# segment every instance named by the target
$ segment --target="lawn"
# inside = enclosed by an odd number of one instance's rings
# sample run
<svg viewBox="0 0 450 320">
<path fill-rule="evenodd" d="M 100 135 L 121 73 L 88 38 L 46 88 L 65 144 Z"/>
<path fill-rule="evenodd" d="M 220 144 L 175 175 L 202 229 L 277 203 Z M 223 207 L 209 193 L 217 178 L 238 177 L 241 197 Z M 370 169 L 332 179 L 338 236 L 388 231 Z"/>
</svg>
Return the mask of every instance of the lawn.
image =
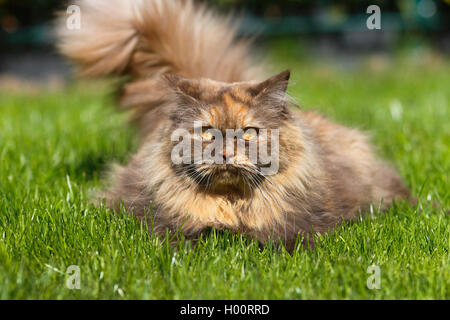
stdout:
<svg viewBox="0 0 450 320">
<path fill-rule="evenodd" d="M 196 247 L 181 240 L 176 248 L 167 245 L 167 239 L 150 236 L 135 218 L 93 206 L 89 201 L 94 190 L 102 187 L 104 172 L 113 160 L 124 164 L 137 146 L 132 128 L 126 125 L 126 115 L 116 111 L 113 97 L 106 86 L 93 83 L 74 83 L 61 90 L 36 93 L 0 91 L 0 299 L 321 299 L 450 299 L 450 216 L 447 212 L 450 207 L 450 59 L 426 49 L 399 50 L 391 56 L 371 56 L 346 65 L 328 58 L 309 58 L 303 47 L 292 42 L 279 41 L 271 46 L 270 55 L 275 69 L 291 68 L 294 77 L 290 92 L 304 108 L 315 108 L 341 123 L 371 132 L 380 153 L 397 167 L 419 202 L 417 208 L 401 202 L 387 212 L 378 215 L 375 208 L 357 223 L 341 225 L 335 233 L 322 236 L 315 250 L 300 248 L 291 255 L 272 246 L 260 250 L 256 244 L 242 237 L 213 232 L 204 237 Z M 71 290 L 66 287 L 67 268 L 72 265 L 80 266 L 80 290 Z M 366 284 L 371 274 L 366 271 L 371 264 L 379 267 L 380 289 L 369 289 Z M 441 208 L 433 209 L 432 200 Z"/>
</svg>

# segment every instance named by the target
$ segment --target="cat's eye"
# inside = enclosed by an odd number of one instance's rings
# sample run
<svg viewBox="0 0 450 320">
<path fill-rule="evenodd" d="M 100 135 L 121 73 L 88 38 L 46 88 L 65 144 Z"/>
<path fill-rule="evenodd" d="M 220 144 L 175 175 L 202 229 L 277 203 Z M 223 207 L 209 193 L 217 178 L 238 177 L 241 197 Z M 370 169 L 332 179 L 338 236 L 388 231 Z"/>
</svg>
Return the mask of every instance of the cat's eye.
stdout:
<svg viewBox="0 0 450 320">
<path fill-rule="evenodd" d="M 207 141 L 211 141 L 214 140 L 214 136 L 211 127 L 203 127 L 202 130 L 202 139 Z"/>
<path fill-rule="evenodd" d="M 250 127 L 246 128 L 245 127 L 242 137 L 244 140 L 248 141 L 252 140 L 257 137 L 258 133 L 258 128 Z"/>
</svg>

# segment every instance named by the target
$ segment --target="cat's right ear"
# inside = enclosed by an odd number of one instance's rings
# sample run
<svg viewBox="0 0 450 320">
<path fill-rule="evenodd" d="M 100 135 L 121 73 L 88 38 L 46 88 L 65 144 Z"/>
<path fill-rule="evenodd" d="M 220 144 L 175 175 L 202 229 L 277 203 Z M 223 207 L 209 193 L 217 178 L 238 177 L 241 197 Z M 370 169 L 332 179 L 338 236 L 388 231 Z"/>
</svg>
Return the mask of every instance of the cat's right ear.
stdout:
<svg viewBox="0 0 450 320">
<path fill-rule="evenodd" d="M 200 90 L 197 84 L 190 80 L 175 74 L 165 74 L 162 76 L 166 83 L 181 100 L 186 103 L 191 103 L 198 102 L 200 97 Z"/>
<path fill-rule="evenodd" d="M 162 77 L 165 82 L 172 88 L 177 88 L 179 84 L 183 78 L 181 76 L 174 74 L 163 74 Z"/>
</svg>

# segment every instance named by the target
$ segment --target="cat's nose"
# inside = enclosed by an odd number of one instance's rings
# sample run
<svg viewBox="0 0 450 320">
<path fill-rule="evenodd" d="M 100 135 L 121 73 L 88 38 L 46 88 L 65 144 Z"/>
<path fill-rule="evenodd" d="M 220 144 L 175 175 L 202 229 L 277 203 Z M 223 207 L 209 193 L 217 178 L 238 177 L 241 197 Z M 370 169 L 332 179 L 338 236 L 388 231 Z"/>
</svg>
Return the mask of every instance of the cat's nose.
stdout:
<svg viewBox="0 0 450 320">
<path fill-rule="evenodd" d="M 225 144 L 224 145 L 222 151 L 222 155 L 224 160 L 228 159 L 233 158 L 237 151 L 236 146 L 236 145 L 230 147 Z"/>
</svg>

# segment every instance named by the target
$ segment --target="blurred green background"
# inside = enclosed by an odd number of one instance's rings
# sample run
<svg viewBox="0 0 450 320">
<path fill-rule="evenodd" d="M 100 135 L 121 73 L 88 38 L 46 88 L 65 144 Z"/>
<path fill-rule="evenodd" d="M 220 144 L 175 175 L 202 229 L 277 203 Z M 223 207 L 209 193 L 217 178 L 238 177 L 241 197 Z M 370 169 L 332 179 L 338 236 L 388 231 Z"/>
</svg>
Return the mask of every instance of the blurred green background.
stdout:
<svg viewBox="0 0 450 320">
<path fill-rule="evenodd" d="M 450 23 L 450 0 L 351 0 L 345 1 L 315 0 L 284 0 L 280 1 L 268 0 L 206 0 L 205 2 L 224 11 L 233 11 L 240 14 L 244 13 L 245 17 L 241 32 L 245 34 L 257 32 L 263 35 L 286 35 L 328 33 L 337 33 L 365 29 L 366 9 L 369 5 L 375 4 L 380 7 L 383 15 L 383 29 L 392 31 L 429 33 L 433 32 L 448 32 Z M 54 0 L 0 0 L 0 40 L 2 44 L 51 43 L 47 25 L 56 10 L 63 10 L 70 2 Z"/>
<path fill-rule="evenodd" d="M 431 48 L 446 55 L 450 52 L 450 0 L 350 0 L 344 1 L 314 0 L 205 0 L 205 2 L 223 12 L 232 12 L 242 18 L 240 32 L 242 36 L 257 36 L 257 42 L 266 43 L 279 38 L 290 38 L 293 43 L 303 43 L 297 48 L 308 48 L 307 52 L 300 50 L 297 55 L 324 56 L 331 56 L 335 59 L 346 62 L 358 56 L 377 52 L 392 53 L 404 48 Z M 42 83 L 54 82 L 69 78 L 70 70 L 67 64 L 55 54 L 53 38 L 51 34 L 51 23 L 57 10 L 64 10 L 71 2 L 55 0 L 0 0 L 0 81 L 7 76 L 10 82 L 12 77 L 28 81 L 38 81 Z M 381 30 L 367 30 L 366 21 L 369 16 L 366 12 L 368 5 L 377 4 L 381 10 Z"/>
<path fill-rule="evenodd" d="M 264 34 L 288 34 L 330 32 L 340 32 L 353 28 L 357 29 L 361 27 L 359 22 L 365 19 L 365 13 L 367 6 L 375 4 L 382 9 L 384 26 L 390 29 L 425 31 L 448 31 L 449 25 L 450 1 L 446 0 L 354 0 L 342 1 L 320 0 L 283 0 L 279 1 L 269 0 L 205 0 L 211 5 L 227 11 L 232 10 L 239 13 L 244 12 L 247 16 L 245 25 L 242 31 L 245 33 L 262 26 Z M 0 0 L 0 16 L 2 35 L 3 40 L 17 42 L 44 42 L 49 40 L 45 34 L 39 34 L 46 29 L 41 27 L 46 23 L 51 20 L 55 11 L 64 9 L 71 1 L 45 0 Z"/>
</svg>

